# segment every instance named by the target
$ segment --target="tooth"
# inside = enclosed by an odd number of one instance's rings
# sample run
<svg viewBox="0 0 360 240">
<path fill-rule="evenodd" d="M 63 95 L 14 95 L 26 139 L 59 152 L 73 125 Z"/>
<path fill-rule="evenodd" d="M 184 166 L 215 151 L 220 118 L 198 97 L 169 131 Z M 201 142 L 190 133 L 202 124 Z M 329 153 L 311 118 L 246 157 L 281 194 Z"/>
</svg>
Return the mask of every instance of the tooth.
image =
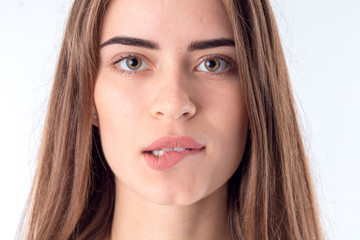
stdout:
<svg viewBox="0 0 360 240">
<path fill-rule="evenodd" d="M 179 152 L 185 151 L 185 148 L 174 148 L 174 151 Z"/>
<path fill-rule="evenodd" d="M 159 150 L 154 150 L 153 149 L 152 154 L 158 157 L 160 157 L 166 152 L 171 151 L 182 152 L 186 150 L 192 150 L 189 148 L 164 148 Z"/>
<path fill-rule="evenodd" d="M 152 154 L 158 157 L 161 157 L 165 152 L 166 151 L 160 150 L 154 150 L 153 149 Z"/>
</svg>

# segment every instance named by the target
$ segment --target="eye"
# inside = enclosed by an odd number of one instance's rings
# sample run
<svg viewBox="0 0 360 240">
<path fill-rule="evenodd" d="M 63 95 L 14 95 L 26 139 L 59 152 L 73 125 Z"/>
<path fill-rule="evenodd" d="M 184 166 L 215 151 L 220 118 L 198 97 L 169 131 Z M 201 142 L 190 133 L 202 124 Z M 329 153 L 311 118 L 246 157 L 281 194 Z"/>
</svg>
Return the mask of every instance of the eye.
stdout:
<svg viewBox="0 0 360 240">
<path fill-rule="evenodd" d="M 116 62 L 121 69 L 127 71 L 137 71 L 147 69 L 149 68 L 145 61 L 144 62 L 141 58 L 134 56 L 128 56 L 121 59 Z"/>
<path fill-rule="evenodd" d="M 211 57 L 204 60 L 204 61 L 200 63 L 196 69 L 200 71 L 211 72 L 220 72 L 226 70 L 229 66 L 229 64 L 224 60 L 218 57 Z"/>
</svg>

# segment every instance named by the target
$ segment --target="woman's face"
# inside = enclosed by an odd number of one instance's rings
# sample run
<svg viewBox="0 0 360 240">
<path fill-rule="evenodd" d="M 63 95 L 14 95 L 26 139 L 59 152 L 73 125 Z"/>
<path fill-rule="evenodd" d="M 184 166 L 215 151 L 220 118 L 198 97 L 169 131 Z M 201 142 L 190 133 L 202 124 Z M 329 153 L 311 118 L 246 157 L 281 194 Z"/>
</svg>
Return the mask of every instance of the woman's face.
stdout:
<svg viewBox="0 0 360 240">
<path fill-rule="evenodd" d="M 215 0 L 186 0 L 178 1 L 160 0 L 156 1 L 140 0 L 111 1 L 104 20 L 101 37 L 100 64 L 95 86 L 94 99 L 98 117 L 103 151 L 110 166 L 115 175 L 117 189 L 125 189 L 155 203 L 162 204 L 189 205 L 204 198 L 222 187 L 225 188 L 228 180 L 236 170 L 242 157 L 247 134 L 247 125 L 248 119 L 240 86 L 240 81 L 236 66 L 237 60 L 230 23 L 220 2 Z M 149 146 L 159 139 L 162 143 Z M 197 143 L 188 143 L 191 139 Z M 159 158 L 153 154 L 163 155 Z"/>
</svg>

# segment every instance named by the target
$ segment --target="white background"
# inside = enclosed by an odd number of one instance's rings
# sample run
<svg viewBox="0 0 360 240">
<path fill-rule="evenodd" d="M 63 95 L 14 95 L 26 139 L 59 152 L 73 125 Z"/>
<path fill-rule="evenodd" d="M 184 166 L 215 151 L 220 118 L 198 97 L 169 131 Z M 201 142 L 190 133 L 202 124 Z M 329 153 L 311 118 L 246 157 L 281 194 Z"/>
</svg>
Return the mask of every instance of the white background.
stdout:
<svg viewBox="0 0 360 240">
<path fill-rule="evenodd" d="M 337 1 L 333 0 L 271 0 L 279 24 L 281 37 L 302 122 L 321 211 L 322 224 L 327 239 L 360 239 L 360 158 L 359 154 L 360 142 L 360 2 L 356 0 Z M 30 188 L 49 94 L 66 18 L 71 2 L 70 0 L 31 0 L 0 0 L 0 152 L 1 156 L 0 179 L 0 239 L 14 239 L 19 220 Z"/>
</svg>

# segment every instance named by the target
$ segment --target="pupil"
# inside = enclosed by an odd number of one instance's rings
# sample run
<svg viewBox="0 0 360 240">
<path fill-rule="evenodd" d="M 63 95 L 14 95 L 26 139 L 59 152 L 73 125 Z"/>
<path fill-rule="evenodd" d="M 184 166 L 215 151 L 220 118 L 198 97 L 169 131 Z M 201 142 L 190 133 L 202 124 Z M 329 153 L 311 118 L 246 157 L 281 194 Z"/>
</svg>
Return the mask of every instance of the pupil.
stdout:
<svg viewBox="0 0 360 240">
<path fill-rule="evenodd" d="M 130 65 L 134 67 L 136 67 L 138 64 L 139 63 L 137 59 L 133 58 L 130 62 Z"/>
<path fill-rule="evenodd" d="M 210 68 L 214 68 L 216 66 L 216 62 L 213 60 L 211 60 L 207 62 L 208 67 Z"/>
<path fill-rule="evenodd" d="M 132 70 L 138 70 L 141 66 L 142 62 L 140 61 L 142 60 L 136 57 L 132 57 L 134 58 L 128 58 L 126 61 L 127 67 L 128 67 Z"/>
<path fill-rule="evenodd" d="M 205 62 L 206 69 L 212 72 L 213 72 L 217 71 L 220 67 L 220 60 L 217 59 L 217 58 L 213 58 L 208 60 Z"/>
</svg>

